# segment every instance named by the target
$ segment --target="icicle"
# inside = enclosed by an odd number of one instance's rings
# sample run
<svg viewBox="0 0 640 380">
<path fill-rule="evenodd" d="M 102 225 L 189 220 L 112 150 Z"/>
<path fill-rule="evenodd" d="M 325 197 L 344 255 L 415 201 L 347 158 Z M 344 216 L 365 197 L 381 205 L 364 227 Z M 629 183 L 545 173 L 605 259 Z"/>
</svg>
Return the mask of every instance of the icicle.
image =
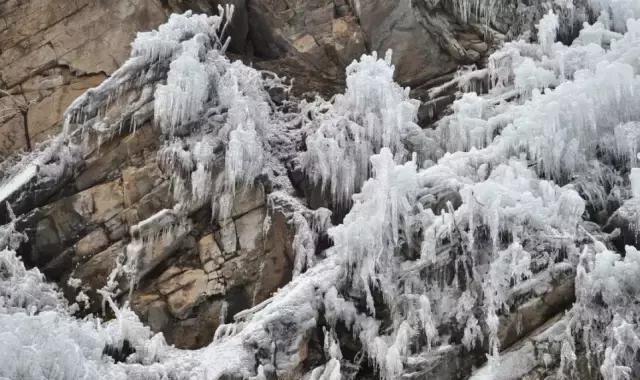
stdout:
<svg viewBox="0 0 640 380">
<path fill-rule="evenodd" d="M 306 173 L 314 183 L 322 189 L 327 190 L 336 205 L 342 207 L 349 206 L 351 195 L 358 191 L 370 174 L 369 157 L 385 147 L 400 158 L 408 158 L 402 139 L 413 131 L 420 131 L 415 122 L 417 118 L 418 104 L 408 97 L 408 92 L 393 81 L 394 68 L 390 62 L 390 51 L 383 61 L 375 56 L 363 56 L 360 61 L 354 61 L 347 69 L 347 88 L 344 95 L 337 96 L 331 105 L 321 101 L 311 104 L 305 112 L 313 114 L 314 118 L 308 121 L 310 133 L 306 140 L 307 150 L 302 156 L 302 163 Z"/>
</svg>

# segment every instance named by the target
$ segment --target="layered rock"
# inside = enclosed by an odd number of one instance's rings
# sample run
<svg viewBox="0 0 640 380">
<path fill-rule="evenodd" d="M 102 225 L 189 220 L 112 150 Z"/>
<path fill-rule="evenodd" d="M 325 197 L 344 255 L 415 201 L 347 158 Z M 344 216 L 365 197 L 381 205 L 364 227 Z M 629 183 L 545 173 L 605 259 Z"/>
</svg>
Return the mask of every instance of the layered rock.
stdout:
<svg viewBox="0 0 640 380">
<path fill-rule="evenodd" d="M 60 131 L 63 112 L 72 101 L 86 90 L 97 85 L 119 67 L 129 54 L 129 45 L 136 32 L 153 28 L 162 23 L 170 12 L 190 9 L 211 14 L 215 13 L 219 4 L 230 3 L 236 6 L 236 15 L 230 28 L 231 51 L 262 68 L 271 70 L 296 79 L 298 84 L 293 90 L 298 94 L 310 91 L 329 95 L 344 87 L 344 68 L 363 53 L 376 51 L 382 55 L 389 47 L 395 50 L 394 62 L 398 67 L 398 80 L 413 87 L 432 82 L 434 78 L 455 72 L 458 65 L 479 62 L 488 51 L 493 40 L 485 40 L 482 33 L 459 24 L 445 11 L 429 19 L 442 20 L 443 24 L 428 26 L 423 19 L 431 11 L 423 10 L 420 5 L 412 6 L 409 1 L 393 2 L 367 2 L 364 6 L 342 0 L 309 1 L 305 0 L 256 2 L 234 1 L 193 2 L 148 0 L 134 5 L 123 1 L 112 2 L 106 7 L 100 2 L 88 0 L 78 3 L 59 5 L 35 0 L 22 3 L 4 2 L 0 10 L 5 16 L 5 27 L 2 33 L 0 63 L 1 110 L 0 131 L 2 137 L 1 156 L 6 157 L 15 151 L 28 150 Z M 437 33 L 445 28 L 451 36 L 442 41 Z M 451 43 L 459 47 L 452 50 Z"/>
<path fill-rule="evenodd" d="M 490 125 L 490 114 L 465 105 L 483 102 L 474 96 L 463 97 L 454 108 L 454 116 L 439 125 L 438 135 L 417 128 L 418 106 L 392 79 L 394 62 L 399 80 L 423 86 L 414 95 L 449 78 L 460 64 L 479 64 L 502 35 L 482 36 L 482 28 L 448 5 L 437 2 L 347 2 L 246 3 L 239 0 L 231 27 L 232 49 L 264 68 L 279 66 L 301 80 L 312 74 L 316 83 L 304 83 L 298 91 L 326 91 L 341 86 L 342 67 L 366 49 L 374 51 L 395 47 L 394 61 L 368 57 L 350 67 L 350 74 L 363 72 L 364 84 L 354 81 L 343 96 L 354 102 L 318 101 L 302 112 L 288 86 L 274 75 L 229 62 L 222 54 L 227 46 L 217 33 L 224 21 L 187 14 L 172 21 L 196 29 L 198 33 L 176 28 L 170 36 L 142 35 L 130 59 L 102 85 L 79 98 L 67 112 L 66 122 L 39 121 L 37 125 L 65 126 L 61 136 L 10 170 L 11 179 L 21 186 L 2 186 L 0 194 L 15 206 L 18 227 L 30 237 L 20 252 L 25 261 L 65 287 L 67 296 L 87 312 L 101 313 L 101 299 L 127 301 L 146 323 L 178 347 L 195 348 L 215 342 L 196 355 L 231 352 L 238 357 L 214 369 L 211 376 L 327 376 L 338 368 L 347 377 L 457 378 L 471 376 L 472 364 L 483 364 L 485 353 L 511 347 L 500 363 L 527 361 L 518 377 L 539 378 L 560 367 L 563 347 L 552 337 L 569 322 L 561 321 L 539 336 L 537 332 L 573 303 L 577 251 L 600 250 L 607 237 L 577 229 L 591 226 L 582 222 L 584 187 L 573 177 L 569 186 L 560 187 L 544 178 L 569 183 L 564 172 L 553 172 L 543 160 L 535 170 L 512 158 L 509 136 L 494 143 L 493 137 L 450 142 L 458 116 L 500 134 L 505 125 Z M 308 166 L 302 175 L 297 150 L 308 149 L 323 114 L 332 122 L 323 138 L 334 138 L 330 127 L 351 121 L 367 132 L 345 134 L 344 158 L 333 167 L 348 167 L 351 150 L 348 139 L 378 139 L 369 132 L 379 125 L 382 143 L 363 150 L 365 167 L 347 199 L 370 177 L 368 188 L 353 200 L 356 206 L 330 235 L 335 246 L 325 251 L 328 210 L 310 210 L 308 205 L 336 206 L 325 199 L 304 199 L 305 189 L 322 198 L 321 187 L 330 187 L 332 178 L 311 184 Z M 426 94 L 427 107 L 437 106 L 423 121 L 436 118 L 452 99 L 461 80 L 459 76 Z M 624 243 L 631 243 L 633 208 L 631 200 L 611 218 L 612 228 L 625 226 Z M 546 99 L 550 90 L 516 88 L 511 73 L 503 80 L 516 91 L 504 100 Z M 525 136 L 518 136 L 533 157 L 543 150 Z M 518 49 L 529 49 L 540 66 L 542 46 L 521 44 Z M 491 71 L 470 72 L 479 82 L 488 81 Z M 497 200 L 482 187 L 488 183 L 502 192 Z M 359 108 L 358 96 L 370 90 L 369 103 Z M 398 96 L 397 106 L 385 108 L 386 96 Z M 418 153 L 412 161 L 397 165 L 410 151 Z M 181 8 L 185 3 L 169 1 L 164 7 Z M 179 92 L 185 82 L 195 95 Z M 501 265 L 512 265 L 514 273 L 501 271 Z M 454 157 L 444 155 L 444 151 L 461 151 Z M 204 73 L 195 83 L 191 73 Z M 490 205 L 490 218 L 481 210 Z M 541 223 L 532 210 L 543 213 Z M 509 210 L 524 205 L 516 215 Z"/>
<path fill-rule="evenodd" d="M 106 3 L 90 0 L 58 4 L 48 1 L 3 2 L 0 6 L 4 26 L 0 35 L 0 89 L 2 89 L 0 129 L 1 144 L 0 156 L 5 157 L 17 150 L 31 150 L 34 146 L 59 132 L 63 113 L 73 100 L 90 88 L 96 86 L 121 65 L 128 56 L 130 43 L 138 31 L 155 27 L 166 20 L 168 13 L 159 1 L 152 0 L 134 3 L 119 1 Z"/>
</svg>

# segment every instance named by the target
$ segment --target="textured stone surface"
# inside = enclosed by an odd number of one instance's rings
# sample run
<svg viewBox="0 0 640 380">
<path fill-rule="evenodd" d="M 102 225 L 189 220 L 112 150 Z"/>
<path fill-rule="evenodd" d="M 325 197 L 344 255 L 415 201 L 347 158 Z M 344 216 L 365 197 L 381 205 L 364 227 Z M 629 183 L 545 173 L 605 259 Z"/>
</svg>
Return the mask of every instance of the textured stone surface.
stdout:
<svg viewBox="0 0 640 380">
<path fill-rule="evenodd" d="M 165 21 L 169 13 L 160 0 L 147 0 L 132 2 L 121 0 L 110 1 L 90 0 L 66 1 L 30 0 L 0 2 L 0 12 L 5 26 L 0 28 L 0 91 L 0 134 L 0 157 L 42 141 L 59 130 L 63 112 L 70 103 L 87 89 L 95 86 L 121 65 L 129 55 L 130 43 L 138 31 L 153 28 Z M 8 109 L 2 96 L 8 94 L 26 108 L 24 113 L 14 111 L 8 116 Z M 24 129 L 23 119 L 27 119 L 28 133 Z"/>
<path fill-rule="evenodd" d="M 163 294 L 167 295 L 169 310 L 174 317 L 181 319 L 187 316 L 191 309 L 199 303 L 206 294 L 207 277 L 205 271 L 198 269 L 186 271 L 170 279 L 161 285 L 160 290 Z"/>
<path fill-rule="evenodd" d="M 427 119 L 435 119 L 455 98 L 455 89 L 430 100 L 426 90 L 449 80 L 460 64 L 483 64 L 483 57 L 490 52 L 495 42 L 492 36 L 485 37 L 472 25 L 462 25 L 443 3 L 434 8 L 423 8 L 424 2 L 404 0 L 271 0 L 257 1 L 233 0 L 237 10 L 230 32 L 232 38 L 231 53 L 257 67 L 295 78 L 294 92 L 334 93 L 344 85 L 344 67 L 364 53 L 374 51 L 382 55 L 391 47 L 398 80 L 415 88 L 414 95 L 435 107 Z M 188 227 L 167 238 L 144 242 L 147 247 L 139 259 L 139 275 L 130 300 L 134 310 L 156 331 L 162 331 L 170 343 L 193 349 L 209 343 L 218 324 L 229 321 L 235 313 L 262 302 L 291 280 L 295 257 L 292 245 L 294 230 L 285 214 L 267 207 L 268 184 L 260 183 L 235 199 L 230 220 L 212 222 L 208 206 L 189 214 Z M 176 0 L 113 1 L 85 0 L 73 1 L 30 0 L 0 2 L 0 14 L 7 27 L 0 27 L 0 110 L 12 110 L 0 117 L 0 157 L 35 144 L 61 129 L 62 115 L 66 106 L 87 88 L 97 85 L 124 61 L 136 31 L 151 29 L 165 20 L 169 12 L 190 9 L 213 13 L 220 1 Z M 42 204 L 32 204 L 26 222 L 30 239 L 25 249 L 29 264 L 40 266 L 49 277 L 64 286 L 69 277 L 79 278 L 94 304 L 90 311 L 99 312 L 97 290 L 103 287 L 132 240 L 131 227 L 165 209 L 171 209 L 176 204 L 170 193 L 170 173 L 163 173 L 155 161 L 161 133 L 152 125 L 150 112 L 135 133 L 125 130 L 89 153 L 84 166 L 58 191 L 45 197 Z M 517 341 L 571 302 L 571 280 L 552 285 L 528 303 L 518 304 L 510 317 L 504 319 L 501 337 L 505 346 Z M 461 360 L 459 346 L 415 363 L 416 378 L 437 376 L 454 378 L 459 367 L 468 372 L 471 363 Z M 435 212 L 451 201 L 455 207 L 460 201 L 459 193 L 442 190 Z M 125 111 L 127 104 L 112 104 L 105 112 L 118 118 Z M 122 98 L 138 101 L 141 94 L 127 93 Z M 121 290 L 127 289 L 128 279 L 120 275 Z M 268 213 L 272 220 L 266 232 L 263 222 Z M 513 26 L 503 25 L 505 31 L 513 34 Z M 304 346 L 299 355 L 308 355 Z"/>
</svg>

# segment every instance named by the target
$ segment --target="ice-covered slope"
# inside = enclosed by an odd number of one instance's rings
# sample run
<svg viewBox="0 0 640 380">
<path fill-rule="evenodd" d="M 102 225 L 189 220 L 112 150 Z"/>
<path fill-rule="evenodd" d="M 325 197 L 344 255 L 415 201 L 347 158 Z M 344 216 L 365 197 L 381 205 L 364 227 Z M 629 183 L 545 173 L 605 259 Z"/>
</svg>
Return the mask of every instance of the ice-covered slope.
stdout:
<svg viewBox="0 0 640 380">
<path fill-rule="evenodd" d="M 639 286 L 640 262 L 634 246 L 617 253 L 611 241 L 620 235 L 602 233 L 602 213 L 611 213 L 609 204 L 620 204 L 632 214 L 639 202 L 631 197 L 629 173 L 637 164 L 640 118 L 640 22 L 637 13 L 620 14 L 620 2 L 597 3 L 605 12 L 597 23 L 585 26 L 570 47 L 555 41 L 559 18 L 551 12 L 540 21 L 537 42 L 511 41 L 491 56 L 488 69 L 466 76 L 489 83 L 488 94 L 464 93 L 434 130 L 422 130 L 416 125 L 417 105 L 394 80 L 390 60 L 366 55 L 348 68 L 346 92 L 330 100 L 277 105 L 268 91 L 288 88 L 282 80 L 225 58 L 224 18 L 176 14 L 157 31 L 139 35 L 130 60 L 106 82 L 73 103 L 64 134 L 18 164 L 0 186 L 0 194 L 21 206 L 19 192 L 58 186 L 123 127 L 134 131 L 138 121 L 153 119 L 161 145 L 157 157 L 163 170 L 172 174 L 173 206 L 131 227 L 131 239 L 113 276 L 129 280 L 102 290 L 116 317 L 107 323 L 93 316 L 78 320 L 55 287 L 46 283 L 37 269 L 26 270 L 15 252 L 25 238 L 18 230 L 21 215 L 0 229 L 0 332 L 9 361 L 0 366 L 0 375 L 9 378 L 292 378 L 327 379 L 379 377 L 383 379 L 452 378 L 503 379 L 523 378 L 630 379 L 640 376 Z M 285 210 L 295 233 L 295 278 L 265 301 L 235 315 L 233 322 L 219 326 L 212 344 L 193 352 L 168 347 L 161 335 L 153 335 L 123 303 L 128 297 L 116 286 L 136 286 L 155 240 L 173 239 L 189 228 L 194 211 L 211 208 L 213 217 L 224 223 L 230 216 L 234 200 L 264 176 L 270 184 L 269 206 Z M 309 184 L 319 186 L 347 216 L 331 227 L 328 209 L 310 210 L 289 179 L 294 167 L 304 173 Z M 107 111 L 110 100 L 131 89 L 140 89 L 140 98 L 115 119 Z M 329 248 L 316 243 L 327 234 Z M 510 346 L 531 333 L 530 340 Z M 472 374 L 472 364 L 485 367 Z"/>
</svg>

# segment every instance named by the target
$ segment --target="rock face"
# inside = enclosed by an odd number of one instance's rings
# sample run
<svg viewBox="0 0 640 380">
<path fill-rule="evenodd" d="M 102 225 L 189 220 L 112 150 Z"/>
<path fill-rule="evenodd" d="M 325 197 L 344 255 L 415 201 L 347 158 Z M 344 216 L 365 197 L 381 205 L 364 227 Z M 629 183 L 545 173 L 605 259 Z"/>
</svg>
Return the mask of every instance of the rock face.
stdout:
<svg viewBox="0 0 640 380">
<path fill-rule="evenodd" d="M 236 198 L 230 220 L 209 225 L 210 213 L 204 211 L 192 217 L 198 226 L 174 234 L 171 238 L 145 243 L 151 247 L 141 264 L 148 276 L 142 278 L 132 295 L 133 308 L 155 331 L 163 331 L 168 340 L 180 347 L 196 348 L 209 343 L 217 326 L 237 312 L 261 302 L 290 280 L 293 267 L 293 255 L 290 246 L 293 238 L 285 220 L 276 216 L 267 231 L 263 227 L 266 211 L 264 187 L 260 184 Z M 158 168 L 155 158 L 157 143 L 142 129 L 120 141 L 113 141 L 111 146 L 117 153 L 121 144 L 125 144 L 127 154 L 114 155 L 112 160 L 89 164 L 75 182 L 67 185 L 66 192 L 71 194 L 32 211 L 24 221 L 31 241 L 25 248 L 24 257 L 33 265 L 39 266 L 49 278 L 65 284 L 71 279 L 81 279 L 82 289 L 93 300 L 87 311 L 98 312 L 102 309 L 96 290 L 107 287 L 112 273 L 123 260 L 127 244 L 131 240 L 130 227 L 172 205 L 167 178 Z M 71 299 L 77 290 L 68 289 Z M 119 280 L 122 290 L 129 285 Z M 101 152 L 109 157 L 108 148 Z"/>
<path fill-rule="evenodd" d="M 5 1 L 0 4 L 2 23 L 0 27 L 0 89 L 2 93 L 0 100 L 0 157 L 4 157 L 16 150 L 27 150 L 60 130 L 62 113 L 72 101 L 88 89 L 94 87 L 122 64 L 129 54 L 129 46 L 137 31 L 153 28 L 166 20 L 168 12 L 158 0 L 148 0 L 136 2 L 87 0 L 68 2 L 55 2 L 44 0 L 27 1 Z"/>
<path fill-rule="evenodd" d="M 394 49 L 394 62 L 397 66 L 397 81 L 415 88 L 441 77 L 449 78 L 460 64 L 481 63 L 493 42 L 475 28 L 460 25 L 452 15 L 443 9 L 433 16 L 433 12 L 409 1 L 378 0 L 366 2 L 339 0 L 274 0 L 253 2 L 233 0 L 236 10 L 230 31 L 232 52 L 255 65 L 296 79 L 295 92 L 317 91 L 328 96 L 344 85 L 344 67 L 364 53 L 376 51 L 383 56 L 388 49 Z M 166 20 L 169 13 L 188 9 L 213 14 L 217 12 L 218 1 L 173 1 L 147 0 L 133 3 L 119 0 L 106 3 L 94 0 L 60 4 L 46 0 L 31 0 L 23 2 L 6 1 L 0 4 L 4 26 L 0 35 L 0 157 L 5 157 L 15 151 L 29 150 L 61 129 L 63 112 L 72 101 L 88 89 L 96 86 L 122 64 L 129 53 L 129 46 L 137 31 L 150 30 Z"/>
<path fill-rule="evenodd" d="M 147 0 L 139 2 L 86 0 L 59 4 L 44 0 L 0 3 L 3 25 L 0 36 L 0 158 L 21 150 L 29 150 L 61 130 L 64 111 L 73 100 L 111 75 L 125 60 L 137 31 L 152 29 L 166 20 L 170 12 L 192 9 L 214 15 L 220 2 Z M 157 331 L 161 331 L 180 347 L 199 347 L 209 342 L 217 325 L 241 310 L 261 302 L 290 280 L 294 264 L 292 228 L 283 213 L 272 214 L 270 229 L 262 231 L 267 212 L 263 185 L 237 199 L 231 220 L 205 228 L 208 213 L 198 216 L 193 230 L 186 232 L 170 243 L 158 245 L 148 260 L 152 275 L 141 280 L 132 297 L 134 308 Z M 451 72 L 466 58 L 452 57 L 424 27 L 421 12 L 408 1 L 351 2 L 343 0 L 274 0 L 255 2 L 234 0 L 235 13 L 230 30 L 232 52 L 262 68 L 295 78 L 297 92 L 315 91 L 329 95 L 343 86 L 345 67 L 365 52 L 377 51 L 382 55 L 392 47 L 400 82 L 416 85 Z M 88 310 L 100 311 L 96 290 L 108 285 L 111 272 L 118 266 L 130 237 L 129 227 L 172 205 L 167 175 L 159 170 L 155 156 L 160 142 L 149 128 L 141 128 L 135 133 L 114 138 L 86 159 L 86 164 L 71 183 L 41 207 L 32 211 L 26 220 L 31 242 L 23 249 L 26 261 L 43 269 L 48 277 L 65 285 L 70 278 L 80 278 L 94 301 Z M 478 35 L 473 35 L 476 51 L 472 56 L 476 60 L 489 49 Z M 122 109 L 117 106 L 110 111 L 116 116 Z"/>
<path fill-rule="evenodd" d="M 99 290 L 111 289 L 115 280 L 121 291 L 129 291 L 132 307 L 154 331 L 162 331 L 169 342 L 184 348 L 198 348 L 210 343 L 218 326 L 230 321 L 236 313 L 260 304 L 291 280 L 295 266 L 293 223 L 284 212 L 269 207 L 266 203 L 271 184 L 259 181 L 235 198 L 230 218 L 216 220 L 205 206 L 191 212 L 189 222 L 145 240 L 138 237 L 133 227 L 176 206 L 170 190 L 171 174 L 163 171 L 157 157 L 161 139 L 151 120 L 150 99 L 134 91 L 122 95 L 128 104 L 111 104 L 105 113 L 116 118 L 124 113 L 136 120 L 137 131 L 127 129 L 99 145 L 85 157 L 85 164 L 60 188 L 29 208 L 20 223 L 30 239 L 22 248 L 22 256 L 29 265 L 40 267 L 48 277 L 62 285 L 71 301 L 82 291 L 91 299 L 82 312 L 101 312 Z M 428 90 L 453 78 L 460 65 L 484 66 L 486 55 L 507 36 L 517 34 L 512 8 L 503 8 L 492 25 L 491 34 L 474 24 L 467 23 L 446 2 L 397 0 L 275 0 L 255 1 L 233 0 L 236 11 L 230 30 L 232 54 L 261 68 L 294 78 L 294 92 L 331 94 L 344 85 L 344 70 L 355 57 L 375 51 L 381 56 L 391 48 L 398 82 L 414 87 L 414 95 L 434 109 L 422 120 L 425 125 L 439 116 L 453 100 L 456 87 L 432 97 Z M 137 31 L 152 29 L 165 20 L 170 12 L 190 9 L 215 14 L 218 1 L 91 1 L 60 2 L 32 0 L 0 2 L 0 51 L 0 158 L 24 149 L 29 150 L 63 128 L 63 112 L 74 99 L 112 74 L 129 54 L 129 45 Z M 573 273 L 562 272 L 551 278 L 544 278 L 535 294 L 519 295 L 525 300 L 503 322 L 499 337 L 505 347 L 516 343 L 564 309 L 573 299 Z M 440 378 L 455 378 L 458 364 L 470 372 L 471 363 L 460 363 L 461 348 L 451 346 L 450 350 L 413 363 L 415 379 L 436 375 Z M 144 248 L 138 263 L 141 276 L 128 282 L 112 274 L 121 269 L 128 248 L 140 240 Z M 458 192 L 443 195 L 433 211 L 439 212 L 450 202 L 457 207 L 461 201 Z M 311 357 L 313 349 L 301 344 L 300 357 Z M 70 286 L 76 278 L 82 281 L 81 289 Z M 539 16 L 529 15 L 530 24 Z"/>
</svg>

